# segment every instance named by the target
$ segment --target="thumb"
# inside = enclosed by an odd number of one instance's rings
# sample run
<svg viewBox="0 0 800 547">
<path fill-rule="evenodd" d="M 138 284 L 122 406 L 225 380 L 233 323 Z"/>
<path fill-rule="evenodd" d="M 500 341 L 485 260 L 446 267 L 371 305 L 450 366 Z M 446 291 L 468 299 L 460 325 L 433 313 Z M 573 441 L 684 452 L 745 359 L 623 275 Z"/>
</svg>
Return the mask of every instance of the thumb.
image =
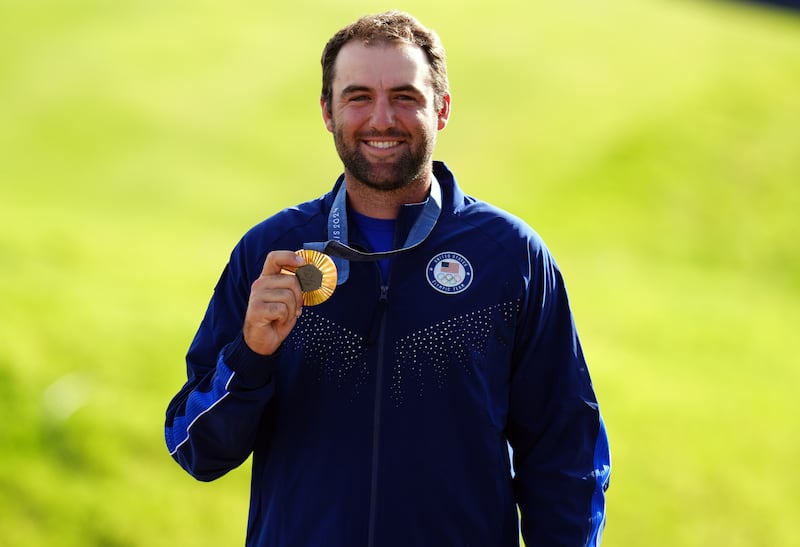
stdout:
<svg viewBox="0 0 800 547">
<path fill-rule="evenodd" d="M 291 251 L 283 250 L 269 252 L 262 268 L 262 276 L 272 275 L 280 273 L 283 268 L 293 271 L 298 267 L 305 263 L 304 258 Z"/>
</svg>

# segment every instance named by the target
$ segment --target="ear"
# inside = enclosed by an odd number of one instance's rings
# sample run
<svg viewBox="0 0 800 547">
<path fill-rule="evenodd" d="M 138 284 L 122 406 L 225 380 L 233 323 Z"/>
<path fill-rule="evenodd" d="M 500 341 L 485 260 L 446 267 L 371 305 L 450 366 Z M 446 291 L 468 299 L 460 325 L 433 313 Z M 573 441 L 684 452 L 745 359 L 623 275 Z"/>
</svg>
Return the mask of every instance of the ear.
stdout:
<svg viewBox="0 0 800 547">
<path fill-rule="evenodd" d="M 326 127 L 329 132 L 333 132 L 333 127 L 332 116 L 328 105 L 323 96 L 320 99 L 320 105 L 324 122 Z"/>
<path fill-rule="evenodd" d="M 438 130 L 443 130 L 446 126 L 450 115 L 451 107 L 451 97 L 448 93 L 442 97 L 442 106 L 438 113 Z"/>
</svg>

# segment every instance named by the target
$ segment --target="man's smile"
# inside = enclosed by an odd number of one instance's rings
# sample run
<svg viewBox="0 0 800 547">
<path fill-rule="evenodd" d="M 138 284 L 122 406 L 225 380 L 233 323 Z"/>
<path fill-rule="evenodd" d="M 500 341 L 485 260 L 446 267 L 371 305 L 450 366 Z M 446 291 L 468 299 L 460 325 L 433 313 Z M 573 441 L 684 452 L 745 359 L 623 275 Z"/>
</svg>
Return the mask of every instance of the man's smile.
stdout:
<svg viewBox="0 0 800 547">
<path fill-rule="evenodd" d="M 384 149 L 388 149 L 393 148 L 400 145 L 402 143 L 399 141 L 375 141 L 365 140 L 364 143 L 368 146 L 373 148 Z"/>
</svg>

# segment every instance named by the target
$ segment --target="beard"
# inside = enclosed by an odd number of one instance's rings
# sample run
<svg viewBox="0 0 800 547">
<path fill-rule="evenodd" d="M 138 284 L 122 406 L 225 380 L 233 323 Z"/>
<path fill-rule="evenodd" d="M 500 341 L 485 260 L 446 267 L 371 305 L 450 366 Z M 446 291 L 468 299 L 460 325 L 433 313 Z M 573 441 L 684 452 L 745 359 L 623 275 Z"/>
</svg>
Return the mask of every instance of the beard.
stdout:
<svg viewBox="0 0 800 547">
<path fill-rule="evenodd" d="M 435 142 L 435 136 L 426 128 L 421 134 L 421 142 L 416 146 L 410 145 L 404 149 L 400 156 L 391 161 L 371 162 L 360 149 L 360 139 L 368 137 L 398 138 L 407 139 L 408 135 L 399 131 L 392 131 L 382 132 L 374 131 L 356 136 L 355 141 L 348 141 L 344 134 L 343 130 L 334 123 L 333 132 L 336 149 L 345 168 L 355 179 L 370 188 L 383 191 L 394 191 L 405 187 L 422 177 L 429 168 Z"/>
</svg>

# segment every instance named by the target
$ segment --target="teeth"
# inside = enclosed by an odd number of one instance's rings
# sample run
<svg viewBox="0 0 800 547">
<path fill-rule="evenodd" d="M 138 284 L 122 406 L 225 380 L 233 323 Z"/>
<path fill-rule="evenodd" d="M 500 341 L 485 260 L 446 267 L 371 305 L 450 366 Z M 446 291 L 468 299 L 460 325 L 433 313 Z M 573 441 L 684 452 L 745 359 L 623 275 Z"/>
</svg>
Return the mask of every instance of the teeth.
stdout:
<svg viewBox="0 0 800 547">
<path fill-rule="evenodd" d="M 400 145 L 399 141 L 372 141 L 367 143 L 368 145 L 377 148 L 386 149 Z"/>
</svg>

